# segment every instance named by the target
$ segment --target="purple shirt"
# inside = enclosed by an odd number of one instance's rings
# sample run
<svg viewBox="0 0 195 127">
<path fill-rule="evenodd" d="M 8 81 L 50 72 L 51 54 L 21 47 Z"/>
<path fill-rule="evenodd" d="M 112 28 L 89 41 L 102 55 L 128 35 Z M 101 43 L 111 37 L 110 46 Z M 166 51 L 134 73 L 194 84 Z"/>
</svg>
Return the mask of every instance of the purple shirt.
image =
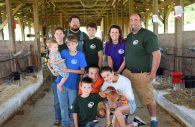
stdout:
<svg viewBox="0 0 195 127">
<path fill-rule="evenodd" d="M 107 42 L 105 46 L 105 54 L 106 56 L 110 56 L 112 59 L 113 63 L 113 67 L 114 71 L 117 71 L 121 65 L 124 60 L 124 56 L 125 42 L 123 41 L 117 44 L 114 44 L 110 42 Z"/>
</svg>

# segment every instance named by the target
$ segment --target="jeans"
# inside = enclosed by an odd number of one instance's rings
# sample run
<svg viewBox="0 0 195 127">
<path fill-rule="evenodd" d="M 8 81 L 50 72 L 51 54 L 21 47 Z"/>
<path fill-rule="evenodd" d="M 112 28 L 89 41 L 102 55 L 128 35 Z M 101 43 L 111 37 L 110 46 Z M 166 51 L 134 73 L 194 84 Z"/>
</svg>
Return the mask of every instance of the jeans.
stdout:
<svg viewBox="0 0 195 127">
<path fill-rule="evenodd" d="M 71 125 L 73 124 L 70 120 L 69 113 L 70 115 L 70 109 L 72 105 L 72 104 L 77 96 L 77 90 L 73 90 L 65 87 L 66 86 L 63 86 L 63 90 L 61 93 L 58 89 L 57 91 L 60 105 L 61 113 L 62 121 L 61 119 L 62 127 L 66 127 Z"/>
<path fill-rule="evenodd" d="M 54 80 L 52 83 L 52 89 L 54 100 L 54 107 L 55 121 L 60 121 L 61 119 L 61 113 L 59 101 L 57 91 L 57 84 Z"/>
</svg>

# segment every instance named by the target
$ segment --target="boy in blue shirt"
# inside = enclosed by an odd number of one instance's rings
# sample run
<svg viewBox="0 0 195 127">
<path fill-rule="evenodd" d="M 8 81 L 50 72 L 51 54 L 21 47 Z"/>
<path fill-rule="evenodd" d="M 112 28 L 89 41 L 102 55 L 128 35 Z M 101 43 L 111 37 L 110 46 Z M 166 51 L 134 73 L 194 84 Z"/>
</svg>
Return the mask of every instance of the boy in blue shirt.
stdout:
<svg viewBox="0 0 195 127">
<path fill-rule="evenodd" d="M 86 66 L 87 66 L 85 58 L 83 53 L 77 50 L 78 43 L 77 38 L 75 35 L 69 35 L 67 38 L 66 42 L 68 49 L 62 51 L 61 54 L 62 59 L 66 59 L 66 63 L 65 61 L 67 68 L 65 69 L 64 67 L 63 71 L 69 73 L 69 75 L 66 81 L 63 85 L 63 90 L 61 93 L 58 89 L 58 96 L 61 110 L 62 122 L 62 127 L 66 127 L 71 126 L 70 116 L 70 109 L 73 102 L 77 96 L 77 86 L 79 82 L 80 78 L 80 74 L 83 74 Z M 58 76 L 57 80 L 60 81 L 62 77 L 60 76 Z"/>
</svg>

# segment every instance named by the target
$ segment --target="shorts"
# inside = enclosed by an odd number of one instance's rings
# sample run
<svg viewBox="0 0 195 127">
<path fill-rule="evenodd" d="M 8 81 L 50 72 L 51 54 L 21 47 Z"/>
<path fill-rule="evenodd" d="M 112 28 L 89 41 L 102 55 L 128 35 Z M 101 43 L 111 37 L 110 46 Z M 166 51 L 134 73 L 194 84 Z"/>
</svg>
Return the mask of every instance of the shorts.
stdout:
<svg viewBox="0 0 195 127">
<path fill-rule="evenodd" d="M 147 77 L 148 72 L 147 74 L 147 72 L 141 73 L 133 73 L 127 69 L 126 68 L 123 72 L 123 75 L 129 79 L 130 79 L 130 80 L 132 84 L 132 86 L 135 90 L 140 99 L 142 104 L 144 105 L 148 105 L 149 104 L 153 101 L 154 97 L 153 99 L 153 91 L 152 80 L 149 80 Z"/>
<path fill-rule="evenodd" d="M 135 100 L 130 100 L 128 103 L 128 104 L 130 108 L 130 114 L 133 114 L 134 113 L 136 109 L 136 105 Z"/>
</svg>

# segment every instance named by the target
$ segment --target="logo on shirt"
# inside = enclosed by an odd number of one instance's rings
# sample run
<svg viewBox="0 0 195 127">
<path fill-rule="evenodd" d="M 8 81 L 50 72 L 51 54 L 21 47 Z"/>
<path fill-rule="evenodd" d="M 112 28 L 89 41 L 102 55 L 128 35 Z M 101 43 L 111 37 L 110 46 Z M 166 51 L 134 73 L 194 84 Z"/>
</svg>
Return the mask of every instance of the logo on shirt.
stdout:
<svg viewBox="0 0 195 127">
<path fill-rule="evenodd" d="M 91 108 L 94 106 L 94 102 L 90 102 L 89 104 L 88 102 L 88 107 Z"/>
<path fill-rule="evenodd" d="M 120 54 L 124 54 L 124 49 L 119 49 L 118 52 Z"/>
<path fill-rule="evenodd" d="M 72 59 L 71 62 L 73 64 L 77 64 L 77 60 L 76 59 Z"/>
<path fill-rule="evenodd" d="M 133 43 L 133 45 L 136 45 L 140 42 L 138 40 L 134 40 Z"/>
<path fill-rule="evenodd" d="M 92 49 L 95 49 L 97 47 L 95 46 L 97 45 L 94 44 L 90 45 L 91 50 Z"/>
</svg>

